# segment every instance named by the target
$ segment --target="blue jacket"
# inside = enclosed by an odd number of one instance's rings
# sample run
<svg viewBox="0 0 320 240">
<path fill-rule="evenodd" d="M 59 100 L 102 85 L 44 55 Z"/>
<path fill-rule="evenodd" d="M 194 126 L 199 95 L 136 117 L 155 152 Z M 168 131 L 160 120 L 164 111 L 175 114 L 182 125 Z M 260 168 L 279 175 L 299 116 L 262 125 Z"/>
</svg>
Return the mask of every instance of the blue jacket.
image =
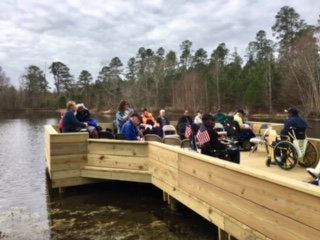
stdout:
<svg viewBox="0 0 320 240">
<path fill-rule="evenodd" d="M 122 124 L 122 119 L 126 114 L 127 113 L 123 112 L 118 111 L 116 114 L 116 120 L 117 132 L 120 133 L 123 125 L 125 124 L 123 122 Z"/>
<path fill-rule="evenodd" d="M 67 110 L 64 115 L 62 121 L 62 131 L 63 133 L 72 132 L 78 132 L 79 130 L 79 128 L 86 128 L 86 126 L 84 123 L 77 120 L 74 114 L 75 113 L 68 109 Z"/>
<path fill-rule="evenodd" d="M 133 125 L 132 120 L 130 119 L 122 126 L 121 131 L 121 133 L 125 134 L 125 135 L 128 141 L 129 140 L 137 140 L 137 138 L 139 135 L 139 131 L 137 127 L 138 126 Z"/>
<path fill-rule="evenodd" d="M 284 128 L 282 129 L 280 134 L 283 135 L 288 135 L 290 128 L 290 127 L 301 128 L 306 129 L 307 128 L 307 124 L 304 119 L 297 115 L 295 115 L 289 118 L 285 121 Z"/>
</svg>

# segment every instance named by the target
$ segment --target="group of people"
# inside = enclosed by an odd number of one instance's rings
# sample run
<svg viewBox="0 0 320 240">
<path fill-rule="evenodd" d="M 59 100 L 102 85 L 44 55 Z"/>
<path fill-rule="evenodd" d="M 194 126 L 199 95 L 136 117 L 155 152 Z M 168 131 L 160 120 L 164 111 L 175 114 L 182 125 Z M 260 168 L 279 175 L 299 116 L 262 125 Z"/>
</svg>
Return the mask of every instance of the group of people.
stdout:
<svg viewBox="0 0 320 240">
<path fill-rule="evenodd" d="M 125 135 L 128 140 L 141 140 L 145 134 L 156 134 L 163 138 L 163 126 L 171 124 L 166 115 L 165 109 L 160 110 L 158 118 L 156 118 L 145 108 L 142 109 L 140 114 L 136 112 L 132 109 L 127 101 L 120 101 L 116 115 L 117 132 Z M 204 142 L 201 148 L 201 153 L 207 155 L 220 157 L 220 158 L 231 161 L 235 163 L 240 163 L 240 155 L 239 148 L 233 146 L 232 150 L 225 144 L 220 141 L 218 134 L 214 129 L 215 123 L 215 117 L 211 114 L 208 113 L 204 114 L 201 110 L 197 111 L 197 115 L 192 119 L 188 110 L 185 110 L 183 116 L 180 117 L 178 121 L 177 130 L 183 123 L 185 128 L 187 124 L 192 125 L 193 123 L 203 125 L 208 134 L 208 141 Z M 226 116 L 220 110 L 216 112 L 221 122 L 225 123 Z M 212 154 L 214 149 L 219 154 Z"/>
<path fill-rule="evenodd" d="M 199 130 L 206 133 L 206 139 L 201 146 L 201 153 L 210 156 L 214 156 L 240 164 L 240 155 L 239 148 L 232 146 L 232 148 L 226 144 L 222 143 L 216 130 L 214 129 L 216 122 L 220 123 L 226 126 L 227 120 L 227 116 L 219 108 L 215 114 L 203 113 L 200 109 L 194 119 L 192 119 L 188 110 L 185 110 L 183 115 L 179 119 L 177 129 L 179 129 L 179 125 L 183 123 L 194 124 L 201 126 Z M 167 117 L 164 109 L 159 110 L 159 115 L 156 119 L 146 108 L 141 109 L 141 114 L 134 111 L 130 106 L 128 102 L 124 100 L 120 102 L 116 116 L 116 122 L 117 132 L 125 134 L 127 140 L 141 140 L 145 134 L 152 133 L 163 137 L 163 126 L 171 124 Z M 59 128 L 62 133 L 88 131 L 91 137 L 98 138 L 98 126 L 96 120 L 91 118 L 89 110 L 82 104 L 78 104 L 74 101 L 68 101 L 66 111 L 61 112 L 61 119 L 59 123 Z M 288 117 L 280 134 L 288 136 L 292 128 L 305 132 L 307 127 L 307 124 L 304 119 L 300 117 L 296 108 L 287 109 Z M 250 137 L 254 136 L 253 132 L 249 125 L 245 124 L 243 120 L 245 112 L 240 108 L 233 117 L 233 120 L 238 122 L 240 129 L 248 133 Z M 315 178 L 315 181 L 312 181 L 313 184 L 319 185 L 320 175 L 320 163 L 314 168 L 307 168 L 307 172 Z M 284 161 L 276 153 L 276 161 Z"/>
<path fill-rule="evenodd" d="M 138 140 L 142 139 L 144 135 L 149 133 L 152 134 L 156 134 L 162 137 L 163 135 L 163 126 L 170 125 L 170 121 L 168 119 L 165 114 L 165 110 L 163 109 L 159 111 L 159 116 L 155 119 L 152 113 L 151 113 L 145 108 L 142 109 L 140 114 L 134 111 L 130 106 L 128 101 L 123 100 L 119 104 L 116 115 L 116 123 L 117 133 L 121 133 L 125 134 L 126 138 L 129 140 Z"/>
<path fill-rule="evenodd" d="M 96 120 L 90 117 L 90 113 L 88 109 L 83 105 L 85 104 L 78 104 L 77 105 L 75 101 L 68 101 L 66 107 L 66 111 L 61 112 L 61 118 L 59 122 L 58 129 L 59 127 L 60 132 L 65 133 L 73 132 L 88 131 L 91 137 L 96 138 L 98 138 L 98 126 Z"/>
</svg>

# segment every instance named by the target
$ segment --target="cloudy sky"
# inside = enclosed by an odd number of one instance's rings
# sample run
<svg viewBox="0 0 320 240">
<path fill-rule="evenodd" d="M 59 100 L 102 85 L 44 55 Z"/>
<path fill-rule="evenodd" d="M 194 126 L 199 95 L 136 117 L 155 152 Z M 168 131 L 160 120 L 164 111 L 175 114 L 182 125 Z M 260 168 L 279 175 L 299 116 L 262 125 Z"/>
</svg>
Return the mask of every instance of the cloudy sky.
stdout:
<svg viewBox="0 0 320 240">
<path fill-rule="evenodd" d="M 48 66 L 54 61 L 60 61 L 64 63 L 70 68 L 70 72 L 77 79 L 82 70 L 88 70 L 95 79 L 104 64 L 109 64 L 110 60 L 117 56 L 126 67 L 129 57 L 135 57 L 139 47 L 151 48 L 155 51 L 162 46 L 167 52 L 171 50 L 176 51 L 179 57 L 181 53 L 179 47 L 184 40 L 189 40 L 193 43 L 192 50 L 203 48 L 210 54 L 223 41 L 231 51 L 236 47 L 240 55 L 244 58 L 246 48 L 249 42 L 254 40 L 256 33 L 260 30 L 266 30 L 268 38 L 272 38 L 271 26 L 275 23 L 275 16 L 282 6 L 292 6 L 308 24 L 316 25 L 320 11 L 320 0 L 185 0 L 54 0 L 0 0 L 0 65 L 10 78 L 13 85 L 18 86 L 19 82 L 19 77 L 29 65 L 36 65 L 43 69 Z M 52 87 L 53 76 L 47 71 L 47 78 Z"/>
</svg>

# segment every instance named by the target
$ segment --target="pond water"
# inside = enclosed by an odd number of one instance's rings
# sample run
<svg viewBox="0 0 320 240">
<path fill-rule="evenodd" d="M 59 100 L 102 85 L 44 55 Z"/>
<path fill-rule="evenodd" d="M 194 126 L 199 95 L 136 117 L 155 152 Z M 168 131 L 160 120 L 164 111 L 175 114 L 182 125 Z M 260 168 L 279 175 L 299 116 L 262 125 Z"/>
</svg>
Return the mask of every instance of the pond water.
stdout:
<svg viewBox="0 0 320 240">
<path fill-rule="evenodd" d="M 0 117 L 0 239 L 20 239 L 24 240 L 33 239 L 43 240 L 50 239 L 127 239 L 217 239 L 217 231 L 216 227 L 198 215 L 180 204 L 177 212 L 169 210 L 167 203 L 162 200 L 162 192 L 154 186 L 148 184 L 121 182 L 115 181 L 67 188 L 66 193 L 60 194 L 57 189 L 51 189 L 46 170 L 46 165 L 44 151 L 44 124 L 57 124 L 58 120 L 57 115 L 8 115 Z"/>
</svg>

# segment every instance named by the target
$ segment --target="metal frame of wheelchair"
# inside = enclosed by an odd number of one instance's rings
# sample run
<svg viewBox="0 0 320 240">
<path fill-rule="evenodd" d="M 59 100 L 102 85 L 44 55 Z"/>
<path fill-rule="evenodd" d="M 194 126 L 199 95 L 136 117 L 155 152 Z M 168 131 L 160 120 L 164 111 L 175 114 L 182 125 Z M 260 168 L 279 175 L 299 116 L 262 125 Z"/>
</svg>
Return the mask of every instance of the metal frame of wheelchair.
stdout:
<svg viewBox="0 0 320 240">
<path fill-rule="evenodd" d="M 277 165 L 281 168 L 285 170 L 289 170 L 293 168 L 298 164 L 302 167 L 311 167 L 318 162 L 318 152 L 317 148 L 311 141 L 307 140 L 305 152 L 299 159 L 298 151 L 300 151 L 290 140 L 290 136 L 277 136 L 277 140 L 282 137 L 286 137 L 286 139 L 280 140 L 274 143 L 269 144 L 266 140 L 266 148 L 268 156 L 266 163 L 268 167 L 272 164 L 273 165 Z M 283 159 L 281 162 L 276 159 L 276 149 L 279 149 L 281 159 Z M 273 156 L 274 160 L 272 160 L 272 156 L 270 154 L 269 147 L 273 148 Z M 294 135 L 290 135 L 292 139 L 296 139 Z"/>
</svg>

